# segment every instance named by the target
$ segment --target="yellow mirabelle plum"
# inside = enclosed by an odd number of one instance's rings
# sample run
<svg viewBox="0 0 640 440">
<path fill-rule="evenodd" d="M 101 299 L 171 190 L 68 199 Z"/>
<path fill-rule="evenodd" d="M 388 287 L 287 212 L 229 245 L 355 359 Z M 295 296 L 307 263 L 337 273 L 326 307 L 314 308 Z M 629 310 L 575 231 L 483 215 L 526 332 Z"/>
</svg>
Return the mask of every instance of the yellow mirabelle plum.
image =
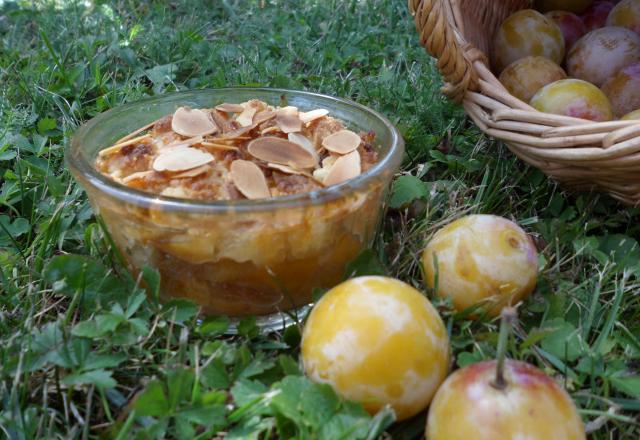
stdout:
<svg viewBox="0 0 640 440">
<path fill-rule="evenodd" d="M 504 69 L 500 75 L 499 80 L 511 94 L 523 101 L 528 103 L 539 89 L 548 84 L 566 78 L 566 74 L 562 68 L 552 61 L 546 58 L 537 56 L 529 56 L 518 60 L 512 63 Z"/>
<path fill-rule="evenodd" d="M 456 310 L 461 311 L 478 305 L 491 316 L 498 315 L 503 307 L 516 304 L 528 296 L 535 286 L 537 278 L 537 252 L 531 239 L 518 225 L 506 219 L 491 215 L 469 215 L 453 222 L 439 230 L 428 244 L 423 253 L 422 259 L 426 284 L 436 291 L 437 296 L 450 298 Z"/>
<path fill-rule="evenodd" d="M 553 20 L 532 9 L 525 9 L 514 13 L 505 20 L 494 35 L 493 46 L 493 61 L 498 74 L 507 66 L 518 59 L 530 56 L 544 56 L 559 64 L 563 61 L 565 50 L 565 44 L 561 30 Z"/>
<path fill-rule="evenodd" d="M 608 98 L 599 88 L 588 82 L 576 79 L 567 79 L 554 82 L 545 86 L 536 93 L 530 103 L 533 107 L 542 112 L 550 113 L 597 121 L 610 121 L 613 117 L 613 112 L 611 104 Z"/>
<path fill-rule="evenodd" d="M 409 418 L 426 408 L 436 391 L 447 375 L 450 355 L 449 339 L 444 325 L 438 313 L 425 296 L 412 287 L 398 280 L 385 277 L 369 276 L 356 278 L 343 282 L 326 293 L 314 307 L 304 328 L 302 339 L 302 360 L 305 372 L 313 381 L 330 384 L 342 397 L 362 403 L 368 412 L 375 413 L 388 404 L 395 410 L 398 420 Z"/>
</svg>

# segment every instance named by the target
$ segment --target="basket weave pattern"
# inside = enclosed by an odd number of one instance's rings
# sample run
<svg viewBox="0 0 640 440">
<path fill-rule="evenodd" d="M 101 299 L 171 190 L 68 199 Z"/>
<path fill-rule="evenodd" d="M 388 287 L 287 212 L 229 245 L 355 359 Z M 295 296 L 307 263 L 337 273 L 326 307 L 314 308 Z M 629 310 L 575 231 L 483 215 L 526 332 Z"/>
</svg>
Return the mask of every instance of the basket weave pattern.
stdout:
<svg viewBox="0 0 640 440">
<path fill-rule="evenodd" d="M 475 124 L 488 135 L 502 140 L 516 156 L 563 184 L 579 189 L 595 189 L 603 191 L 628 204 L 640 204 L 640 121 L 626 121 L 596 122 L 575 118 L 539 112 L 526 103 L 510 95 L 490 70 L 488 59 L 493 35 L 504 19 L 517 10 L 531 7 L 531 0 L 409 0 L 409 7 L 414 16 L 421 43 L 437 61 L 437 65 L 446 82 L 443 93 L 450 98 L 461 103 Z"/>
</svg>

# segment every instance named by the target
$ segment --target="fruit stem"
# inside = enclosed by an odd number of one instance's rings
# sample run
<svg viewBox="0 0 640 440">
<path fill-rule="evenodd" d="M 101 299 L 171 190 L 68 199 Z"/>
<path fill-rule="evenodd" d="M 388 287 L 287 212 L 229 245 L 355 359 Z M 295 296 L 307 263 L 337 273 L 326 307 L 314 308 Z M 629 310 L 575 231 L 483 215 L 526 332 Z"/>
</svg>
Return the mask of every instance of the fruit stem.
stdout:
<svg viewBox="0 0 640 440">
<path fill-rule="evenodd" d="M 515 309 L 511 307 L 506 307 L 502 310 L 501 317 L 501 322 L 500 326 L 497 353 L 496 374 L 494 383 L 492 384 L 496 389 L 501 390 L 506 389 L 507 383 L 504 377 L 504 370 L 506 358 L 507 345 L 512 326 L 517 315 Z"/>
</svg>

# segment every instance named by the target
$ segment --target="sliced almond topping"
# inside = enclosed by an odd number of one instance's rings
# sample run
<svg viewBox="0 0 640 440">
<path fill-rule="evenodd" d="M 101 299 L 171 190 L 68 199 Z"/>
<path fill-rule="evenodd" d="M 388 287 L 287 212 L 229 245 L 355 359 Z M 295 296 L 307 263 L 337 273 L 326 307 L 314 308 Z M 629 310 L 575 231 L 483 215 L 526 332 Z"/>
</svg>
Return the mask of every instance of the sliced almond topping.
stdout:
<svg viewBox="0 0 640 440">
<path fill-rule="evenodd" d="M 240 104 L 228 103 L 223 103 L 215 107 L 215 109 L 224 112 L 236 113 L 240 113 L 244 111 L 244 107 Z"/>
<path fill-rule="evenodd" d="M 207 164 L 200 166 L 193 169 L 189 170 L 173 175 L 172 178 L 185 178 L 194 177 L 204 173 L 208 171 L 208 170 L 212 168 Z"/>
<path fill-rule="evenodd" d="M 194 136 L 211 134 L 218 131 L 218 127 L 211 117 L 209 112 L 198 109 L 191 109 L 187 107 L 179 107 L 174 113 L 172 121 L 172 130 L 177 133 L 183 136 L 193 137 Z"/>
<path fill-rule="evenodd" d="M 297 110 L 288 110 L 284 109 L 280 109 L 276 111 L 276 121 L 281 130 L 285 133 L 299 132 L 302 128 L 302 122 L 298 116 Z"/>
<path fill-rule="evenodd" d="M 319 156 L 311 141 L 307 138 L 301 134 L 297 133 L 289 133 L 288 136 L 289 141 L 298 144 L 313 155 L 317 164 L 319 160 Z"/>
<path fill-rule="evenodd" d="M 145 135 L 122 142 L 109 147 L 102 150 L 98 153 L 99 157 L 103 157 L 112 154 L 116 153 L 122 149 L 123 147 L 137 143 L 147 139 L 151 137 L 149 134 L 145 134 Z"/>
<path fill-rule="evenodd" d="M 255 107 L 247 107 L 237 116 L 236 121 L 243 127 L 247 127 L 253 125 L 253 118 L 257 110 Z"/>
<path fill-rule="evenodd" d="M 122 179 L 123 184 L 124 183 L 128 183 L 135 180 L 142 179 L 143 179 L 152 175 L 156 172 L 152 170 L 147 170 L 149 171 L 142 171 L 134 173 L 131 174 Z"/>
<path fill-rule="evenodd" d="M 153 169 L 157 171 L 183 171 L 198 167 L 214 160 L 214 158 L 210 153 L 202 151 L 198 149 L 189 147 L 176 147 L 162 152 L 153 162 Z"/>
<path fill-rule="evenodd" d="M 214 109 L 209 113 L 214 121 L 221 130 L 225 134 L 232 131 L 236 128 L 234 122 L 223 112 Z"/>
<path fill-rule="evenodd" d="M 281 129 L 277 126 L 271 126 L 264 129 L 260 132 L 262 136 L 269 133 L 281 131 Z"/>
<path fill-rule="evenodd" d="M 218 137 L 213 138 L 212 140 L 230 140 L 238 138 L 249 132 L 255 128 L 255 124 L 253 124 L 245 127 L 241 127 L 231 131 L 229 131 Z"/>
<path fill-rule="evenodd" d="M 230 170 L 230 176 L 235 186 L 243 195 L 249 199 L 254 199 L 267 198 L 271 196 L 265 177 L 261 169 L 254 162 L 243 160 L 236 160 L 231 163 Z"/>
<path fill-rule="evenodd" d="M 338 158 L 329 171 L 323 181 L 324 186 L 328 186 L 335 185 L 360 175 L 361 169 L 360 155 L 357 150 L 352 151 L 352 152 Z"/>
<path fill-rule="evenodd" d="M 361 138 L 355 133 L 349 130 L 344 129 L 330 135 L 323 139 L 322 144 L 323 147 L 330 151 L 341 154 L 347 154 L 357 149 L 361 142 Z"/>
<path fill-rule="evenodd" d="M 304 148 L 297 144 L 278 137 L 267 136 L 255 139 L 248 144 L 247 149 L 250 154 L 255 157 L 266 162 L 287 165 L 297 169 L 302 169 L 314 167 L 317 163 L 313 155 Z"/>
<path fill-rule="evenodd" d="M 325 168 L 329 168 L 334 165 L 336 161 L 340 156 L 333 155 L 329 155 L 322 160 L 322 167 Z"/>
<path fill-rule="evenodd" d="M 288 166 L 279 164 L 271 163 L 267 163 L 268 167 L 282 172 L 287 174 L 302 175 L 309 177 L 312 175 L 307 172 L 299 170 L 297 170 Z"/>
<path fill-rule="evenodd" d="M 329 168 L 319 168 L 315 170 L 314 170 L 312 174 L 312 176 L 315 180 L 324 185 L 324 181 L 329 172 Z"/>
<path fill-rule="evenodd" d="M 116 144 L 127 141 L 128 140 L 147 130 L 151 129 L 153 126 L 163 118 L 160 118 L 156 120 L 151 122 L 146 125 L 123 137 L 116 141 Z"/>
<path fill-rule="evenodd" d="M 185 147 L 189 147 L 196 144 L 200 143 L 204 140 L 202 136 L 196 136 L 188 139 L 180 140 L 168 144 L 161 147 L 164 150 L 174 148 Z"/>
<path fill-rule="evenodd" d="M 329 111 L 325 109 L 316 109 L 308 112 L 303 112 L 299 113 L 299 117 L 303 123 L 307 124 L 308 123 L 325 116 L 329 114 Z"/>
<path fill-rule="evenodd" d="M 258 113 L 254 116 L 254 120 L 253 121 L 255 125 L 260 124 L 273 118 L 276 116 L 276 111 L 265 110 Z"/>
<path fill-rule="evenodd" d="M 201 143 L 203 146 L 212 149 L 222 150 L 229 151 L 237 151 L 240 149 L 237 147 L 218 143 L 208 142 L 207 143 L 206 141 Z"/>
</svg>

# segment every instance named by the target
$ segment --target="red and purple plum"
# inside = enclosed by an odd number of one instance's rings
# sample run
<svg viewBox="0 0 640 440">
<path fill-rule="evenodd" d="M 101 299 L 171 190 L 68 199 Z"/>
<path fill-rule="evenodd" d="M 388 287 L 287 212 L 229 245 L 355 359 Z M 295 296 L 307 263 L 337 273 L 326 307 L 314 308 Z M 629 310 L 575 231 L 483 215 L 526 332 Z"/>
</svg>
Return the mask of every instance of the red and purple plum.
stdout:
<svg viewBox="0 0 640 440">
<path fill-rule="evenodd" d="M 584 23 L 587 32 L 604 27 L 606 25 L 607 19 L 615 4 L 614 2 L 605 0 L 600 0 L 594 2 L 584 13 L 581 17 Z"/>
<path fill-rule="evenodd" d="M 565 51 L 568 52 L 575 43 L 577 41 L 586 33 L 586 28 L 584 23 L 580 17 L 573 13 L 565 11 L 550 11 L 544 15 L 553 20 L 559 27 L 563 35 L 565 43 Z"/>
<path fill-rule="evenodd" d="M 629 29 L 618 27 L 606 27 L 589 32 L 577 42 L 569 52 L 566 61 L 568 76 L 588 81 L 599 87 L 626 66 L 640 61 L 640 36 Z"/>
<path fill-rule="evenodd" d="M 591 4 L 594 0 L 536 0 L 536 8 L 544 12 L 559 10 L 567 11 L 575 13 L 581 13 L 587 9 Z"/>
<path fill-rule="evenodd" d="M 519 59 L 529 56 L 545 56 L 558 64 L 562 62 L 565 53 L 563 36 L 561 30 L 553 20 L 532 9 L 525 9 L 510 15 L 501 25 L 494 36 L 493 45 L 493 61 L 497 72 L 501 72 L 506 66 Z"/>
<path fill-rule="evenodd" d="M 499 76 L 499 80 L 511 94 L 523 101 L 528 103 L 539 89 L 548 84 L 567 77 L 563 69 L 555 63 L 547 58 L 536 56 L 530 56 L 518 60 L 507 66 Z"/>
<path fill-rule="evenodd" d="M 598 88 L 592 84 L 582 80 L 574 79 L 564 79 L 547 85 L 540 89 L 532 99 L 530 104 L 539 111 L 595 121 L 608 121 L 613 118 L 613 114 L 610 102 L 604 93 Z"/>
<path fill-rule="evenodd" d="M 611 103 L 615 117 L 621 117 L 639 108 L 640 108 L 640 63 L 635 63 L 624 68 L 618 73 L 603 84 L 602 90 L 609 99 Z"/>
<path fill-rule="evenodd" d="M 571 398 L 566 391 L 542 371 L 527 363 L 507 359 L 504 368 L 505 386 L 500 388 L 495 384 L 497 361 L 488 361 L 474 364 L 461 369 L 451 374 L 439 389 L 430 406 L 425 437 L 429 440 L 454 440 L 463 439 L 486 440 L 512 440 L 516 439 L 537 440 L 586 440 L 584 425 Z"/>
</svg>

